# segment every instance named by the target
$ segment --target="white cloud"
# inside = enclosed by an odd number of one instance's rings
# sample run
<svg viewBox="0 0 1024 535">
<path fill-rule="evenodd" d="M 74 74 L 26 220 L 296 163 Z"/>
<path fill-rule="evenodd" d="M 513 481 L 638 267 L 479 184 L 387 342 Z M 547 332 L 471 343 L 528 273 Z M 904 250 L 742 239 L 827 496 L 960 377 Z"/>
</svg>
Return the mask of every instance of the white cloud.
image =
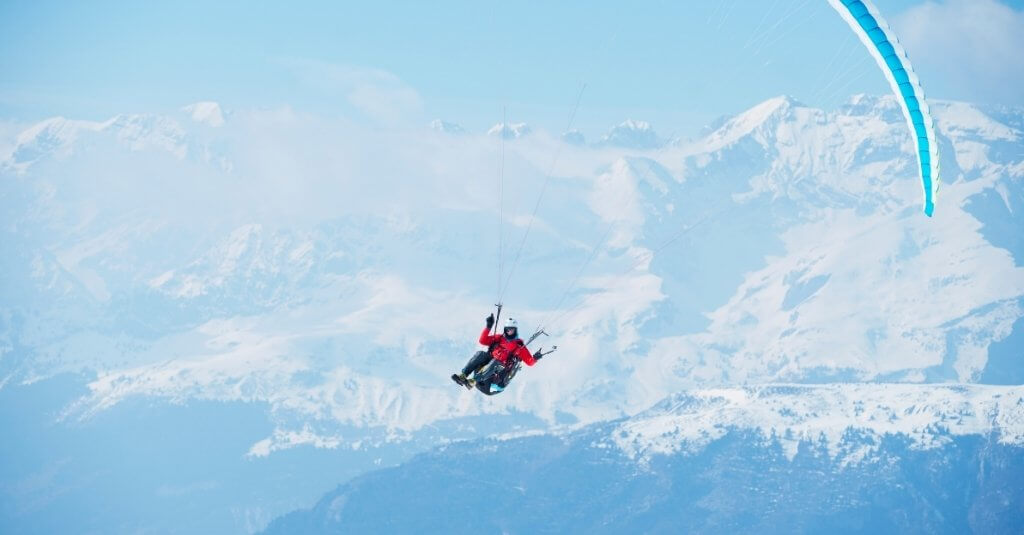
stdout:
<svg viewBox="0 0 1024 535">
<path fill-rule="evenodd" d="M 497 136 L 501 136 L 507 139 L 517 139 L 528 135 L 532 132 L 532 128 L 525 123 L 519 122 L 521 123 L 498 123 L 488 130 L 488 135 Z"/>
<path fill-rule="evenodd" d="M 416 90 L 405 83 L 396 75 L 386 70 L 331 63 L 317 60 L 292 58 L 281 60 L 283 64 L 294 72 L 301 82 L 315 89 L 330 92 L 341 92 L 354 108 L 376 120 L 389 123 L 399 122 L 422 111 L 422 99 Z"/>
<path fill-rule="evenodd" d="M 955 342 L 955 374 L 967 381 L 982 367 L 988 342 L 1005 337 L 1020 307 L 999 301 L 1024 291 L 1024 279 L 1005 251 L 989 246 L 961 205 L 1003 175 L 982 149 L 956 157 L 962 169 L 986 178 L 952 183 L 944 191 L 941 215 L 931 220 L 917 214 L 918 191 L 903 120 L 883 121 L 886 111 L 840 116 L 771 101 L 743 114 L 707 139 L 650 153 L 651 162 L 621 158 L 632 149 L 571 147 L 543 130 L 504 145 L 506 186 L 503 213 L 496 190 L 502 143 L 484 134 L 438 135 L 423 123 L 390 129 L 284 109 L 237 111 L 216 130 L 183 120 L 181 160 L 159 143 L 137 144 L 117 132 L 151 123 L 145 117 L 78 128 L 74 151 L 41 152 L 22 179 L 0 182 L 12 192 L 3 213 L 12 224 L 40 226 L 39 272 L 70 280 L 112 308 L 130 305 L 133 317 L 156 318 L 163 309 L 146 309 L 149 296 L 170 296 L 203 325 L 121 339 L 89 330 L 80 313 L 65 322 L 83 324 L 80 336 L 53 336 L 50 328 L 25 329 L 42 374 L 76 362 L 99 373 L 80 414 L 110 407 L 131 396 L 267 402 L 276 415 L 299 415 L 294 430 L 307 420 L 411 430 L 450 417 L 516 409 L 551 419 L 556 409 L 589 421 L 636 410 L 681 387 L 798 377 L 815 368 L 853 368 L 867 378 L 902 369 L 927 369 L 942 362 L 944 347 L 922 349 L 920 323 L 937 339 L 946 324 L 971 335 Z M 506 304 L 525 324 L 543 323 L 563 350 L 517 380 L 516 389 L 483 405 L 470 393 L 453 388 L 446 376 L 465 362 L 492 297 L 498 216 L 503 216 L 508 263 L 526 227 L 533 228 Z M 960 147 L 1013 134 L 972 110 L 937 105 L 938 126 Z M 252 456 L 299 444 L 330 445 L 340 429 L 323 426 L 258 442 Z M 769 197 L 808 208 L 805 222 L 774 230 L 755 209 Z M 684 236 L 693 216 L 720 206 L 731 214 Z M 679 323 L 698 313 L 712 323 L 702 334 L 684 330 Z M 750 264 L 733 253 L 746 248 L 773 256 Z M 205 158 L 205 148 L 234 162 L 228 170 Z M 597 244 L 604 244 L 585 271 L 579 266 Z M 787 306 L 790 294 L 826 279 Z M 127 302 L 140 283 L 147 300 Z M 866 340 L 881 349 L 857 352 Z M 739 205 L 731 194 L 751 189 Z M 672 204 L 672 215 L 650 207 Z M 770 149 L 760 161 L 758 142 Z M 757 229 L 754 240 L 736 242 Z"/>
<path fill-rule="evenodd" d="M 435 119 L 430 123 L 430 127 L 434 130 L 439 132 L 451 134 L 462 134 L 466 133 L 465 129 L 457 123 L 446 121 L 439 119 Z"/>
<path fill-rule="evenodd" d="M 219 127 L 224 125 L 224 119 L 222 111 L 218 103 L 209 101 L 202 101 L 183 107 L 181 110 L 188 114 L 193 121 L 213 127 Z"/>
<path fill-rule="evenodd" d="M 941 97 L 1018 104 L 1024 103 L 1024 53 L 1024 12 L 993 0 L 950 0 L 942 3 L 929 2 L 916 6 L 893 18 L 893 27 L 902 40 L 912 61 L 919 70 L 940 75 L 953 93 L 936 95 Z M 940 84 L 922 80 L 927 90 Z"/>
<path fill-rule="evenodd" d="M 17 143 L 17 138 L 20 133 L 25 130 L 27 125 L 5 120 L 0 120 L 0 160 L 7 159 L 15 148 Z"/>
</svg>

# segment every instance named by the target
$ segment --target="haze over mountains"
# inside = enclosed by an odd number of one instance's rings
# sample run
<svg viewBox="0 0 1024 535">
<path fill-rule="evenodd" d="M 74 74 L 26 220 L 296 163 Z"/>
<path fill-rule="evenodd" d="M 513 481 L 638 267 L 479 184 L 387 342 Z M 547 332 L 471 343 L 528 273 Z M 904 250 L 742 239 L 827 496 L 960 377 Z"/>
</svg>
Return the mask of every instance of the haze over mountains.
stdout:
<svg viewBox="0 0 1024 535">
<path fill-rule="evenodd" d="M 834 112 L 810 108 L 787 96 L 771 99 L 716 124 L 697 140 L 666 142 L 646 122 L 626 121 L 593 144 L 516 124 L 474 134 L 444 120 L 418 129 L 377 130 L 288 109 L 226 111 L 214 102 L 197 103 L 172 114 L 124 114 L 102 122 L 48 118 L 0 144 L 2 301 L 0 305 L 0 394 L 5 401 L 4 426 L 36 439 L 6 447 L 4 525 L 26 528 L 49 516 L 75 523 L 83 496 L 96 493 L 97 473 L 135 474 L 117 459 L 145 441 L 137 429 L 178 438 L 165 446 L 146 442 L 146 454 L 195 468 L 137 482 L 138 510 L 120 519 L 124 529 L 190 530 L 179 517 L 159 518 L 154 509 L 233 511 L 196 517 L 226 533 L 258 530 L 281 513 L 306 506 L 347 478 L 453 440 L 504 432 L 559 432 L 595 424 L 564 440 L 586 450 L 580 436 L 623 428 L 615 454 L 634 464 L 680 436 L 638 432 L 628 419 L 656 405 L 724 389 L 744 397 L 763 384 L 827 384 L 764 398 L 778 402 L 776 434 L 805 429 L 778 451 L 842 434 L 867 413 L 905 408 L 920 417 L 911 426 L 873 429 L 873 438 L 917 451 L 919 435 L 936 436 L 939 446 L 991 437 L 1000 448 L 1019 448 L 1019 388 L 969 386 L 962 392 L 948 383 L 1021 384 L 1024 229 L 1024 112 L 953 102 L 934 102 L 944 179 L 934 218 L 924 217 L 909 133 L 893 99 L 861 95 Z M 504 303 L 527 332 L 544 325 L 560 351 L 520 374 L 508 392 L 487 400 L 453 387 L 447 377 L 476 350 L 475 338 L 506 279 Z M 705 407 L 708 437 L 726 429 L 770 434 L 773 427 L 726 404 Z M 875 401 L 825 426 L 799 424 L 861 395 Z M 226 448 L 207 462 L 194 447 L 209 442 L 210 426 L 212 421 Z M 108 511 L 91 529 L 104 532 L 122 512 Z M 123 436 L 118 451 L 96 451 L 108 436 Z M 62 445 L 27 451 L 46 436 L 59 436 Z M 843 382 L 938 384 L 856 387 Z M 962 399 L 952 408 L 934 399 Z"/>
</svg>

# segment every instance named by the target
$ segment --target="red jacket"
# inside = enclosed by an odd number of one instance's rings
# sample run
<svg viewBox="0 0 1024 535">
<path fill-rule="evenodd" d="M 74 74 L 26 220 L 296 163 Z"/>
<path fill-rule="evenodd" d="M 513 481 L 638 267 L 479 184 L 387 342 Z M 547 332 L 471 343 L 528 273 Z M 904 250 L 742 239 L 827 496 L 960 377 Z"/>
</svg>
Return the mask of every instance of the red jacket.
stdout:
<svg viewBox="0 0 1024 535">
<path fill-rule="evenodd" d="M 529 366 L 533 366 L 536 361 L 526 346 L 523 340 L 519 339 L 509 340 L 503 334 L 491 335 L 490 329 L 485 327 L 479 339 L 480 344 L 490 347 L 493 345 L 491 352 L 492 356 L 503 364 L 507 362 L 509 355 L 514 354 Z"/>
</svg>

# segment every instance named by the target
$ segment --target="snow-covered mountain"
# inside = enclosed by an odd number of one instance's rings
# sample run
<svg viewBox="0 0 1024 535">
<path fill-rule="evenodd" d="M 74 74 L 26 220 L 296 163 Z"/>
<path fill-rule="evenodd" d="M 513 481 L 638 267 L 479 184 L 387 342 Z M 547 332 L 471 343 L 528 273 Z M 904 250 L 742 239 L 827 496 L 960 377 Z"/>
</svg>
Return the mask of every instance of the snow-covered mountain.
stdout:
<svg viewBox="0 0 1024 535">
<path fill-rule="evenodd" d="M 33 356 L 8 365 L 5 377 L 34 377 L 83 368 L 98 374 L 80 408 L 87 413 L 135 395 L 182 398 L 253 399 L 225 386 L 259 380 L 258 392 L 274 392 L 282 407 L 350 424 L 412 429 L 478 411 L 524 410 L 547 420 L 589 421 L 635 412 L 680 389 L 743 383 L 833 380 L 974 381 L 985 371 L 989 346 L 1009 337 L 1021 313 L 1024 278 L 1018 265 L 1022 156 L 1018 131 L 966 104 L 936 102 L 947 179 L 936 218 L 919 218 L 913 160 L 892 99 L 860 96 L 835 113 L 809 108 L 783 96 L 753 107 L 693 144 L 665 149 L 655 159 L 580 147 L 565 157 L 564 172 L 530 221 L 530 206 L 550 156 L 534 143 L 509 156 L 511 164 L 539 169 L 514 192 L 521 213 L 508 206 L 505 248 L 533 225 L 509 303 L 531 328 L 543 321 L 564 351 L 524 378 L 514 394 L 484 408 L 465 400 L 441 380 L 471 351 L 493 269 L 480 255 L 495 247 L 491 221 L 493 195 L 475 210 L 378 211 L 373 190 L 364 188 L 368 213 L 322 217 L 290 226 L 231 205 L 220 215 L 217 196 L 184 218 L 168 212 L 161 196 L 128 210 L 135 175 L 114 176 L 98 187 L 126 186 L 128 193 L 115 198 L 66 178 L 58 168 L 95 170 L 94 151 L 108 150 L 118 174 L 142 151 L 178 157 L 234 143 L 230 122 L 221 127 L 228 141 L 190 132 L 171 118 L 122 116 L 102 124 L 50 120 L 22 134 L 7 164 L 9 236 L 6 263 L 19 288 L 7 301 L 7 316 L 27 323 L 4 334 Z M 232 153 L 240 168 L 226 171 L 210 159 L 181 160 L 183 169 L 197 168 L 197 174 L 167 189 L 174 202 L 189 202 L 189 188 L 237 184 L 253 166 Z M 324 391 L 314 395 L 307 382 L 291 379 L 306 372 L 322 378 Z M 290 126 L 294 116 L 248 118 L 246 132 L 261 121 Z M 329 360 L 312 348 L 325 344 L 346 349 Z M 416 370 L 394 376 L 392 364 L 410 361 Z M 468 149 L 475 140 L 430 140 Z M 298 187 L 320 186 L 320 179 L 297 176 Z M 369 402 L 356 404 L 344 392 L 361 392 Z M 130 330 L 119 318 L 146 318 Z M 42 338 L 34 324 L 55 328 Z M 393 319 L 383 330 L 374 322 Z"/>
<path fill-rule="evenodd" d="M 596 143 L 600 146 L 607 145 L 632 149 L 657 149 L 665 144 L 648 122 L 629 119 L 611 129 Z"/>
<path fill-rule="evenodd" d="M 498 123 L 488 130 L 487 134 L 491 136 L 499 136 L 506 139 L 517 139 L 528 135 L 532 132 L 532 128 L 525 123 L 520 122 L 518 123 Z"/>
<path fill-rule="evenodd" d="M 1014 533 L 1024 520 L 1019 504 L 1024 494 L 1018 480 L 1024 465 L 1024 387 L 841 384 L 816 386 L 784 385 L 698 391 L 680 394 L 639 415 L 562 434 L 505 438 L 457 443 L 429 452 L 397 467 L 360 476 L 324 496 L 310 509 L 293 512 L 272 522 L 265 533 L 327 533 L 383 529 L 394 533 L 499 531 L 509 533 L 564 532 L 735 532 L 790 533 L 795 531 L 964 533 Z"/>
<path fill-rule="evenodd" d="M 430 123 L 430 127 L 434 130 L 442 133 L 451 134 L 462 134 L 466 133 L 465 129 L 460 125 L 456 123 L 442 120 L 440 119 L 435 119 Z"/>
<path fill-rule="evenodd" d="M 561 139 L 566 143 L 577 146 L 581 146 L 585 145 L 586 141 L 585 135 L 578 130 L 574 129 L 563 133 Z"/>
<path fill-rule="evenodd" d="M 735 428 L 748 431 L 780 446 L 788 458 L 795 457 L 802 443 L 824 446 L 831 457 L 843 465 L 868 461 L 877 454 L 882 439 L 888 436 L 904 436 L 911 447 L 922 449 L 941 448 L 955 437 L 976 435 L 1019 448 L 1024 448 L 1024 387 L 848 383 L 829 385 L 778 385 L 693 391 L 673 395 L 646 411 L 615 426 L 608 441 L 633 459 L 648 463 L 656 455 L 666 455 L 678 452 L 697 453 Z M 849 440 L 852 433 L 857 440 Z"/>
<path fill-rule="evenodd" d="M 6 154 L 0 153 L 0 168 L 3 172 L 25 175 L 34 163 L 75 160 L 77 155 L 79 161 L 122 150 L 138 153 L 165 153 L 178 160 L 190 159 L 221 167 L 220 171 L 229 171 L 227 161 L 219 151 L 220 147 L 206 133 L 196 129 L 204 127 L 218 128 L 225 124 L 225 113 L 216 102 L 199 102 L 182 107 L 179 114 L 168 115 L 152 114 L 121 114 L 104 121 L 77 120 L 58 117 L 46 119 L 19 133 Z"/>
<path fill-rule="evenodd" d="M 199 123 L 216 128 L 224 125 L 225 122 L 224 113 L 218 102 L 204 101 L 187 105 L 181 109 L 188 114 L 193 121 Z"/>
<path fill-rule="evenodd" d="M 538 432 L 635 415 L 680 392 L 710 392 L 751 384 L 855 382 L 1020 384 L 1023 292 L 1024 112 L 952 102 L 934 102 L 944 176 L 934 218 L 922 215 L 916 164 L 904 121 L 891 97 L 858 96 L 836 111 L 817 110 L 788 97 L 773 98 L 722 122 L 700 139 L 661 147 L 585 146 L 507 126 L 517 142 L 505 145 L 504 192 L 499 188 L 499 141 L 488 135 L 438 135 L 428 128 L 380 131 L 284 109 L 224 112 L 214 103 L 199 103 L 169 115 L 123 115 L 101 122 L 49 118 L 0 146 L 0 248 L 0 390 L 15 403 L 72 381 L 59 406 L 41 408 L 38 417 L 73 430 L 100 426 L 149 406 L 193 407 L 199 421 L 222 405 L 262 415 L 266 424 L 234 429 L 234 460 L 275 464 L 312 454 L 334 456 L 346 475 L 396 462 L 443 439 L 469 438 L 504 428 Z M 543 325 L 560 351 L 519 375 L 509 392 L 487 399 L 453 387 L 447 377 L 473 353 L 483 318 L 506 283 L 505 304 L 527 332 Z M 249 530 L 327 489 L 307 486 L 306 495 L 278 501 L 223 529 Z M 785 403 L 844 407 L 871 392 L 837 389 L 798 395 Z M 38 481 L 55 461 L 37 459 L 3 476 L 6 481 Z M 960 394 L 944 385 L 920 398 L 932 405 Z M 748 418 L 785 421 L 786 404 Z M 330 485 L 345 478 L 318 473 Z"/>
</svg>

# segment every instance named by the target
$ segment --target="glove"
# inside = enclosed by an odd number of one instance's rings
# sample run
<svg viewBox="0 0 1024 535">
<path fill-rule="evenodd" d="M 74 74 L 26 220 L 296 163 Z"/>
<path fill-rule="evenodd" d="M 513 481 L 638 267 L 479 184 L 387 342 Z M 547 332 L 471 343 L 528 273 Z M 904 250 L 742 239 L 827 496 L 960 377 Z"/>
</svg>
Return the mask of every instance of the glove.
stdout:
<svg viewBox="0 0 1024 535">
<path fill-rule="evenodd" d="M 538 350 L 533 354 L 533 358 L 536 360 L 540 360 L 544 355 L 542 351 L 543 350 Z"/>
<path fill-rule="evenodd" d="M 491 314 L 486 318 L 486 326 L 489 330 L 493 327 L 495 320 L 494 316 L 495 315 Z"/>
</svg>

